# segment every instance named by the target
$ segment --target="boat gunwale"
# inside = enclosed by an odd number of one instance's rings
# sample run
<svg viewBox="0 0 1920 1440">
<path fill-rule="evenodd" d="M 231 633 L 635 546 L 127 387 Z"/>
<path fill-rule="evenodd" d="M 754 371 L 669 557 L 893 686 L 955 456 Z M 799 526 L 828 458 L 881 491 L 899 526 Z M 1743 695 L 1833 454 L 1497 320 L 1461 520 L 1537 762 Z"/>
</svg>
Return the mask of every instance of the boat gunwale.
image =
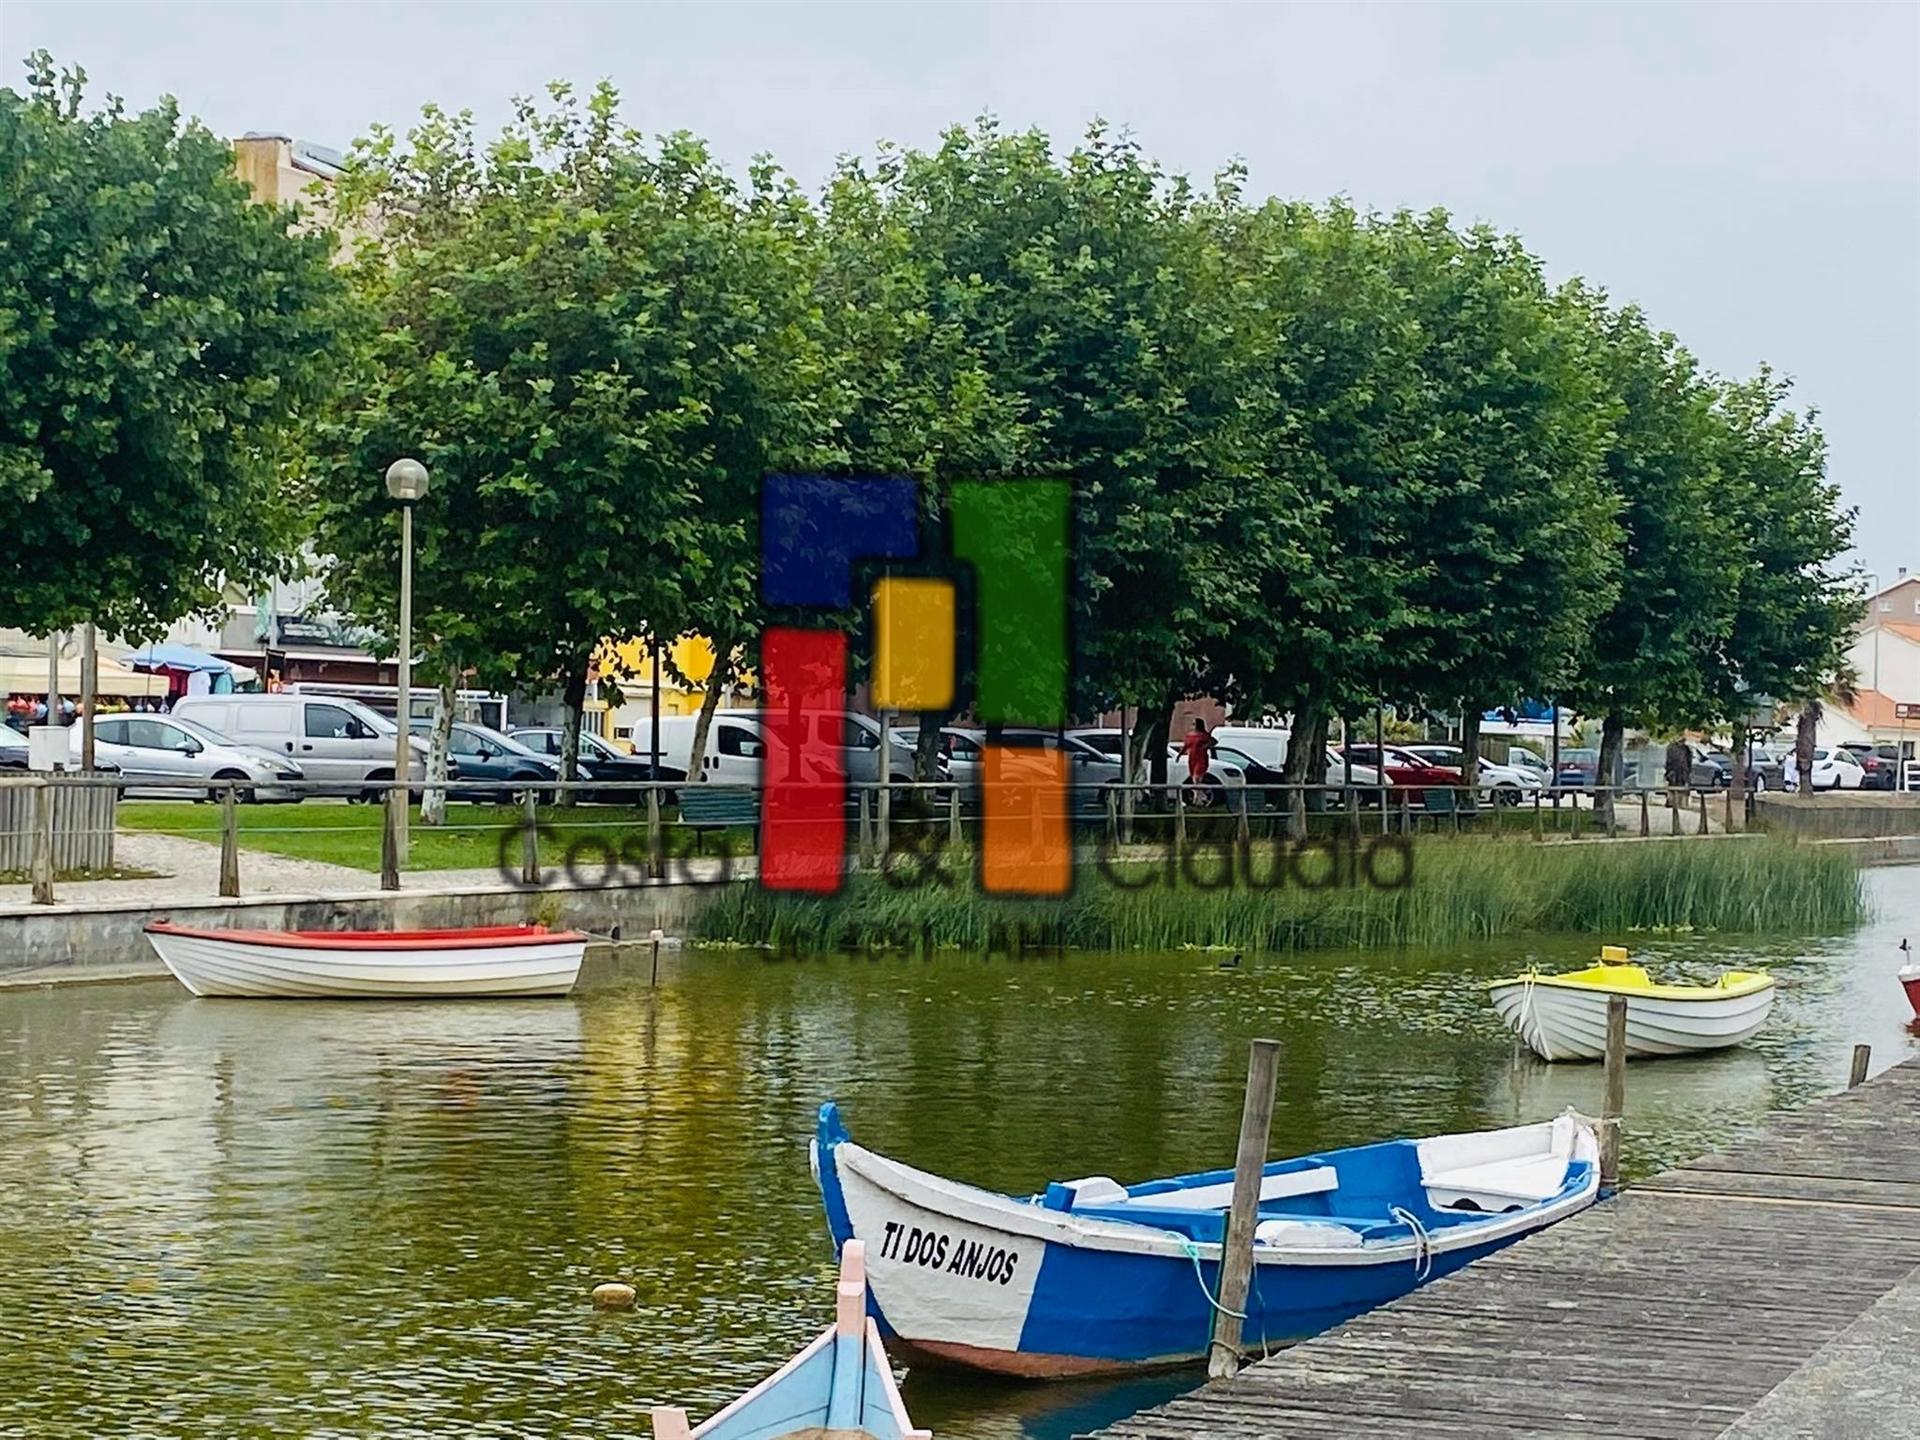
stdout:
<svg viewBox="0 0 1920 1440">
<path fill-rule="evenodd" d="M 1659 984 L 1628 986 L 1575 980 L 1563 975 L 1517 976 L 1486 982 L 1487 991 L 1495 993 L 1511 988 L 1542 987 L 1598 995 L 1619 995 L 1625 998 L 1678 1003 L 1714 1003 L 1750 997 L 1777 986 L 1777 979 L 1769 972 L 1745 972 L 1749 978 L 1731 986 L 1679 986 Z"/>
</svg>

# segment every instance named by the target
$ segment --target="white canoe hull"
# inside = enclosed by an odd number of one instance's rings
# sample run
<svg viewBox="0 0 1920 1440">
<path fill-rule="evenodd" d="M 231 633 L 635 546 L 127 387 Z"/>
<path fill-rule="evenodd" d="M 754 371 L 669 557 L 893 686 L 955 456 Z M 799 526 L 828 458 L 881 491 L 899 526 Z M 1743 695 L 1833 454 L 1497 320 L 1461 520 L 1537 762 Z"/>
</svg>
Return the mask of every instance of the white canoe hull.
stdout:
<svg viewBox="0 0 1920 1440">
<path fill-rule="evenodd" d="M 1675 999 L 1633 994 L 1627 996 L 1627 1057 L 1650 1058 L 1712 1051 L 1740 1044 L 1762 1028 L 1771 1010 L 1776 988 L 1771 984 L 1745 994 L 1701 999 Z M 1545 1060 L 1599 1060 L 1605 1055 L 1607 1001 L 1611 992 L 1595 987 L 1516 982 L 1492 988 L 1491 1001 L 1504 1023 Z"/>
<path fill-rule="evenodd" d="M 195 995 L 213 997 L 305 998 L 537 997 L 566 995 L 577 981 L 586 940 L 561 938 L 538 944 L 422 950 L 339 949 L 226 941 L 209 934 L 149 933 L 148 938 L 172 974 Z"/>
</svg>

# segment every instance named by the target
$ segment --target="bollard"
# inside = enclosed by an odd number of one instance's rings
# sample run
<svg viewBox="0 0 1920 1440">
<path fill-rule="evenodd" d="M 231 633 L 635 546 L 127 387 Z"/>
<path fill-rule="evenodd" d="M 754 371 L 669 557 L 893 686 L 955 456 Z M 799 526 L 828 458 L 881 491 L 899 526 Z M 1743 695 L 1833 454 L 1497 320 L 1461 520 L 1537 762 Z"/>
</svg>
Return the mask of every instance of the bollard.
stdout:
<svg viewBox="0 0 1920 1440">
<path fill-rule="evenodd" d="M 540 886 L 541 876 L 538 853 L 537 816 L 537 791 L 530 785 L 523 795 L 521 883 L 528 886 Z"/>
<path fill-rule="evenodd" d="M 1867 1044 L 1857 1044 L 1853 1050 L 1848 1085 L 1849 1090 L 1860 1086 L 1866 1080 L 1871 1053 L 1871 1046 Z"/>
<path fill-rule="evenodd" d="M 1647 839 L 1650 835 L 1650 816 L 1649 793 L 1645 788 L 1640 790 L 1640 836 Z"/>
<path fill-rule="evenodd" d="M 662 879 L 665 873 L 663 831 L 658 784 L 649 784 L 647 795 L 648 860 L 647 865 L 649 879 Z"/>
<path fill-rule="evenodd" d="M 1606 1038 L 1604 1057 L 1604 1092 L 1601 1135 L 1600 1184 L 1603 1191 L 1618 1188 L 1620 1131 L 1625 1099 L 1627 999 L 1620 995 L 1612 995 L 1608 999 Z"/>
<path fill-rule="evenodd" d="M 30 863 L 31 893 L 32 903 L 40 905 L 54 904 L 54 866 L 52 824 L 53 800 L 52 781 L 43 779 L 35 788 L 33 802 L 33 824 Z"/>
<path fill-rule="evenodd" d="M 1229 1378 L 1238 1372 L 1242 1337 L 1242 1321 L 1250 1288 L 1259 1196 L 1269 1140 L 1274 1100 L 1278 1045 L 1273 1039 L 1255 1039 L 1251 1044 L 1231 1199 L 1223 1244 L 1213 1331 L 1208 1354 L 1209 1379 Z"/>
<path fill-rule="evenodd" d="M 381 863 L 379 888 L 384 891 L 396 891 L 400 889 L 396 805 L 404 802 L 405 791 L 400 787 L 388 791 L 387 802 L 383 808 Z"/>
<path fill-rule="evenodd" d="M 222 797 L 222 829 L 218 889 L 219 895 L 224 898 L 238 898 L 240 894 L 237 827 L 236 788 L 232 782 L 227 782 Z"/>
<path fill-rule="evenodd" d="M 957 848 L 962 842 L 963 837 L 962 828 L 960 794 L 959 786 L 955 784 L 949 789 L 948 814 L 948 838 L 950 845 Z"/>
</svg>

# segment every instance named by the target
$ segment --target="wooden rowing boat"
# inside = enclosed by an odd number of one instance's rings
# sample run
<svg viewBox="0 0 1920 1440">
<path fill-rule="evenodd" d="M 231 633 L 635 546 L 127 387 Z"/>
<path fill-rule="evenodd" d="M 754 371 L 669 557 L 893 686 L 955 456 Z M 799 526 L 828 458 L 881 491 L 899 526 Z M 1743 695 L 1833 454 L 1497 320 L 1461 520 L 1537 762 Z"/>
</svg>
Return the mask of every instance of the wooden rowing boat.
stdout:
<svg viewBox="0 0 1920 1440">
<path fill-rule="evenodd" d="M 834 1323 L 772 1375 L 695 1428 L 690 1429 L 684 1408 L 656 1406 L 652 1411 L 654 1440 L 779 1440 L 783 1437 L 870 1437 L 874 1440 L 930 1440 L 930 1432 L 913 1428 L 897 1386 L 878 1326 L 868 1314 L 864 1246 L 855 1240 L 842 1247 Z"/>
<path fill-rule="evenodd" d="M 271 931 L 199 929 L 156 920 L 145 927 L 147 938 L 169 971 L 196 996 L 271 998 L 354 998 L 529 997 L 566 995 L 576 983 L 588 935 L 524 925 L 417 931 Z"/>
<path fill-rule="evenodd" d="M 1544 1060 L 1596 1060 L 1604 1057 L 1607 1007 L 1610 996 L 1619 995 L 1627 1000 L 1627 1054 L 1629 1058 L 1673 1056 L 1724 1049 L 1747 1040 L 1765 1024 L 1775 996 L 1775 979 L 1764 971 L 1729 971 L 1709 985 L 1658 984 L 1643 967 L 1629 963 L 1626 949 L 1608 945 L 1596 965 L 1556 976 L 1530 972 L 1489 984 L 1490 1001 L 1504 1022 Z"/>
</svg>

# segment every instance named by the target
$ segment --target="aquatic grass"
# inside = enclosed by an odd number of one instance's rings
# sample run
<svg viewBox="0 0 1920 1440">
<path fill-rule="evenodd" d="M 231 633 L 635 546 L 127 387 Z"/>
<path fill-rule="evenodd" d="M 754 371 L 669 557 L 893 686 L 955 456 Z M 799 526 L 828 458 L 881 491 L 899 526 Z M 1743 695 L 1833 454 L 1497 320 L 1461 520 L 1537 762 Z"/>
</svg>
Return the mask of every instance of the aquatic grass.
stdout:
<svg viewBox="0 0 1920 1440">
<path fill-rule="evenodd" d="M 1846 854 L 1789 840 L 1758 836 L 1727 840 L 1629 841 L 1544 846 L 1528 840 L 1425 838 L 1413 842 L 1411 875 L 1406 885 L 1380 889 L 1361 882 L 1306 889 L 1290 876 L 1268 889 L 1272 866 L 1254 863 L 1253 883 L 1202 889 L 1143 862 L 1116 867 L 1120 880 L 1143 885 L 1131 890 L 1087 866 L 1070 896 L 1058 901 L 998 899 L 977 892 L 965 856 L 947 861 L 940 881 L 904 886 L 870 873 L 854 876 L 840 895 L 828 899 L 773 895 L 751 885 L 728 887 L 707 906 L 697 923 L 700 938 L 808 951 L 854 948 L 1008 948 L 1040 944 L 1082 948 L 1168 950 L 1188 946 L 1276 951 L 1445 945 L 1532 931 L 1620 935 L 1634 931 L 1682 929 L 1794 934 L 1828 932 L 1860 922 L 1866 910 L 1860 874 Z"/>
</svg>

